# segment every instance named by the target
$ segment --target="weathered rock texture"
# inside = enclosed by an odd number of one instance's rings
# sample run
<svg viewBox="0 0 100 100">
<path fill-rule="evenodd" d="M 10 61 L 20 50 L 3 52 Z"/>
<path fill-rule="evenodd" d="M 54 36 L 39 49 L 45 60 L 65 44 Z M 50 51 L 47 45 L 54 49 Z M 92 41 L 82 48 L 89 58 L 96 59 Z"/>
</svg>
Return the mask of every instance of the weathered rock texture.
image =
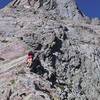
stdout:
<svg viewBox="0 0 100 100">
<path fill-rule="evenodd" d="M 19 0 L 15 0 L 6 7 L 0 11 L 0 22 L 3 24 L 0 24 L 0 37 L 4 39 L 4 36 L 9 36 L 12 40 L 12 36 L 13 37 L 19 40 L 18 41 L 25 43 L 34 53 L 34 59 L 32 65 L 28 70 L 25 63 L 20 66 L 17 66 L 1 74 L 0 75 L 0 99 L 3 100 L 100 100 L 100 33 L 99 35 L 100 29 L 100 20 L 96 19 L 91 20 L 83 14 L 80 11 L 77 7 L 74 0 Z M 0 59 L 3 60 L 3 58 Z"/>
</svg>

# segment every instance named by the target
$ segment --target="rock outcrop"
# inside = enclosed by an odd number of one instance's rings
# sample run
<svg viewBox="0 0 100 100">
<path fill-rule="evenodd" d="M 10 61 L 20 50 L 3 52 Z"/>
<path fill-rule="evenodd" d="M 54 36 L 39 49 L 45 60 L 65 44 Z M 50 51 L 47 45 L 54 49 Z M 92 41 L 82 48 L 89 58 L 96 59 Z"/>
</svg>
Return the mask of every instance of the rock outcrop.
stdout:
<svg viewBox="0 0 100 100">
<path fill-rule="evenodd" d="M 49 13 L 51 12 L 52 14 L 56 14 L 56 16 L 66 17 L 71 19 L 75 18 L 76 19 L 81 19 L 84 15 L 78 8 L 76 5 L 75 0 L 25 0 L 27 1 L 23 0 L 13 0 L 13 1 L 9 6 L 9 7 L 16 8 L 18 11 L 18 9 L 21 10 L 24 8 L 27 9 L 32 9 L 32 8 L 37 11 L 37 10 L 41 10 L 42 8 L 42 12 L 44 11 L 48 11 Z"/>
<path fill-rule="evenodd" d="M 35 56 L 32 64 L 28 69 L 25 64 L 23 64 L 7 71 L 0 75 L 0 84 L 2 84 L 0 87 L 0 99 L 3 100 L 99 100 L 100 98 L 100 49 L 99 45 L 100 41 L 100 21 L 95 19 L 90 20 L 79 10 L 74 0 L 18 0 L 14 0 L 6 7 L 0 11 L 0 20 L 2 24 L 0 26 L 0 33 L 3 33 L 0 37 L 4 38 L 4 36 L 11 38 L 13 37 L 27 45 L 29 50 L 33 51 Z"/>
</svg>

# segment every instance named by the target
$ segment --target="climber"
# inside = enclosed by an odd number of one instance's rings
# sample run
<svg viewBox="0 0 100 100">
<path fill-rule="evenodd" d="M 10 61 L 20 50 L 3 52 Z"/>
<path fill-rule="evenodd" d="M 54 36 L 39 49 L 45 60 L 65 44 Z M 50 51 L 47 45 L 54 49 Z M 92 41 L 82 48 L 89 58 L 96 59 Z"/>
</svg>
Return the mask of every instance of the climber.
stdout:
<svg viewBox="0 0 100 100">
<path fill-rule="evenodd" d="M 31 50 L 28 54 L 27 61 L 27 67 L 30 67 L 32 65 L 34 54 Z"/>
</svg>

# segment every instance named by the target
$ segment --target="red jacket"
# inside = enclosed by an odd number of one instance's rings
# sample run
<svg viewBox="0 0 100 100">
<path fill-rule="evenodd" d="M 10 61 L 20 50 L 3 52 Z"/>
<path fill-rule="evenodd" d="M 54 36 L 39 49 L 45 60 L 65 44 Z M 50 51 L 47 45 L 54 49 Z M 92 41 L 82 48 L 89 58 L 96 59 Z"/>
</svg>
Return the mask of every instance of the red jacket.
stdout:
<svg viewBox="0 0 100 100">
<path fill-rule="evenodd" d="M 28 59 L 33 59 L 33 56 L 32 55 L 28 55 Z"/>
</svg>

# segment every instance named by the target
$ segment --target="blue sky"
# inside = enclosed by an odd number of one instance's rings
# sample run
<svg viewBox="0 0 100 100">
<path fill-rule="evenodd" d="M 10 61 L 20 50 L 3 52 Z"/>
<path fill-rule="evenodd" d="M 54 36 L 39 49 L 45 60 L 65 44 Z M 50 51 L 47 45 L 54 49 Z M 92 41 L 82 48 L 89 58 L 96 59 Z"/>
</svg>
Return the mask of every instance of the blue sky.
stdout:
<svg viewBox="0 0 100 100">
<path fill-rule="evenodd" d="M 76 0 L 79 8 L 81 8 L 79 9 L 85 13 L 85 15 L 86 15 L 90 17 L 99 17 L 100 19 L 100 0 Z"/>
<path fill-rule="evenodd" d="M 90 17 L 99 17 L 100 19 L 100 0 L 76 0 L 79 8 L 81 8 L 79 9 L 85 13 L 85 15 L 86 15 Z M 11 1 L 13 0 L 0 0 L 0 8 L 2 8 Z"/>
<path fill-rule="evenodd" d="M 13 0 L 0 0 L 0 8 L 2 8 L 10 2 Z"/>
</svg>

